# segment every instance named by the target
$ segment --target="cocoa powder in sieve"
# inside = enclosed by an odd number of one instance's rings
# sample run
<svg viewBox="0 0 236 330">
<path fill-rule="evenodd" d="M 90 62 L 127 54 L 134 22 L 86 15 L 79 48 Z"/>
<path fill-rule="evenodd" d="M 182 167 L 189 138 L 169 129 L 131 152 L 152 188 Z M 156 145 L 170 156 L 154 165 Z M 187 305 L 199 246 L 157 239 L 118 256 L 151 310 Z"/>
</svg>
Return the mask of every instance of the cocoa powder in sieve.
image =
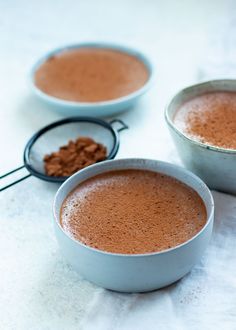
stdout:
<svg viewBox="0 0 236 330">
<path fill-rule="evenodd" d="M 60 147 L 58 151 L 45 156 L 44 159 L 44 166 L 46 174 L 50 176 L 69 176 L 81 169 L 95 163 L 106 159 L 107 153 L 106 147 L 103 145 L 94 141 L 92 138 L 86 137 L 79 137 L 74 141 L 70 140 L 67 145 Z"/>
</svg>

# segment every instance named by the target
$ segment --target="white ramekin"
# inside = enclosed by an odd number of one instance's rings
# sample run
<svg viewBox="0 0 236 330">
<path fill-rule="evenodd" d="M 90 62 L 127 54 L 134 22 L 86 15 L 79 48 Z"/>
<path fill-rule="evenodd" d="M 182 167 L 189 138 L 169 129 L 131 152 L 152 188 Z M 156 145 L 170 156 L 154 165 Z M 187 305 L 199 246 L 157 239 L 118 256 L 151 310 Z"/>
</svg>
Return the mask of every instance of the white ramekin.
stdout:
<svg viewBox="0 0 236 330">
<path fill-rule="evenodd" d="M 234 194 L 236 194 L 236 150 L 228 149 L 209 145 L 193 140 L 176 127 L 173 120 L 175 113 L 184 102 L 188 101 L 197 96 L 208 92 L 227 91 L 236 92 L 236 80 L 214 80 L 191 86 L 180 91 L 174 96 L 166 108 L 165 117 L 172 137 L 180 157 L 184 165 L 190 170 L 203 179 L 210 188 Z"/>
<path fill-rule="evenodd" d="M 85 42 L 66 46 L 55 49 L 47 53 L 35 63 L 30 72 L 29 82 L 31 88 L 35 95 L 45 102 L 50 105 L 52 110 L 66 116 L 92 116 L 99 117 L 110 116 L 118 113 L 132 107 L 139 99 L 142 95 L 148 91 L 153 82 L 154 68 L 150 60 L 141 52 L 135 49 L 126 46 L 105 42 Z M 139 89 L 125 96 L 112 100 L 96 102 L 76 102 L 61 99 L 48 95 L 38 88 L 35 83 L 35 73 L 39 66 L 52 56 L 60 53 L 63 51 L 74 49 L 85 48 L 103 48 L 115 50 L 134 56 L 142 62 L 147 68 L 149 75 L 147 82 Z"/>
<path fill-rule="evenodd" d="M 71 265 L 86 279 L 102 287 L 118 291 L 127 292 L 142 292 L 157 289 L 168 285 L 176 281 L 181 278 L 191 270 L 195 263 L 199 261 L 210 239 L 213 225 L 214 203 L 211 193 L 205 183 L 192 173 L 178 166 L 163 162 L 154 160 L 142 159 L 120 159 L 98 163 L 78 172 L 68 179 L 59 189 L 55 197 L 53 208 L 55 231 L 58 242 L 62 252 Z M 60 224 L 60 211 L 62 203 L 68 194 L 80 183 L 87 179 L 104 172 L 123 169 L 138 169 L 149 170 L 162 173 L 173 177 L 179 180 L 195 190 L 200 195 L 207 209 L 207 221 L 203 228 L 193 237 L 184 243 L 175 247 L 157 253 L 137 254 L 121 254 L 105 252 L 85 245 L 80 242 L 73 239 L 65 233 Z"/>
</svg>

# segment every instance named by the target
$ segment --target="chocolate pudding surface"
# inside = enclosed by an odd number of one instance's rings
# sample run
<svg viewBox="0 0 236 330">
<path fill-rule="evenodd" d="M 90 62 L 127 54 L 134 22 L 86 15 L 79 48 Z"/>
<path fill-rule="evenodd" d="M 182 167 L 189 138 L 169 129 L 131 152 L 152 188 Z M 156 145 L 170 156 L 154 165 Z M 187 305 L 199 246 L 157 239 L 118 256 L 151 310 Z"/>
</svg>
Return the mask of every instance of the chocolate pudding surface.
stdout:
<svg viewBox="0 0 236 330">
<path fill-rule="evenodd" d="M 236 149 L 236 92 L 222 92 L 214 92 L 203 94 L 192 99 L 183 104 L 177 111 L 174 118 L 175 125 L 188 136 L 197 141 L 211 145 L 228 149 Z"/>
<path fill-rule="evenodd" d="M 87 180 L 78 185 L 76 189 L 71 192 L 64 201 L 61 208 L 60 223 L 65 232 L 70 236 L 86 245 L 109 252 L 128 254 L 138 254 L 156 252 L 176 246 L 190 239 L 205 225 L 207 217 L 205 205 L 199 195 L 192 189 L 174 178 L 155 172 L 144 170 L 135 170 L 119 170 L 103 173 Z"/>
<path fill-rule="evenodd" d="M 148 80 L 149 74 L 147 67 L 136 57 L 120 51 L 103 48 L 85 48 L 80 48 L 63 51 L 51 57 L 42 64 L 35 72 L 35 83 L 38 88 L 47 94 L 57 98 L 70 101 L 87 102 L 94 102 L 111 100 L 125 96 L 141 88 Z"/>
</svg>

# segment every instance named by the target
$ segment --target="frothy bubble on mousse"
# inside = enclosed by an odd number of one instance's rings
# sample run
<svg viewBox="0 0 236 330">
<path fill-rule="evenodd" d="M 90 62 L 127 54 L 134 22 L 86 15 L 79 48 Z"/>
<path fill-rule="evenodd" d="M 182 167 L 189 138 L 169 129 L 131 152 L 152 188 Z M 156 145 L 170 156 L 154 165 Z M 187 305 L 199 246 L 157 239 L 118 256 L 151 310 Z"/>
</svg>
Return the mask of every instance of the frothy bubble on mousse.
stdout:
<svg viewBox="0 0 236 330">
<path fill-rule="evenodd" d="M 83 182 L 73 191 L 67 197 L 62 205 L 60 218 L 61 224 L 66 233 L 83 244 L 109 252 L 129 254 L 147 253 L 161 251 L 179 245 L 194 236 L 206 224 L 206 211 L 204 203 L 198 194 L 189 187 L 175 179 L 159 173 L 143 170 L 117 170 L 98 175 Z"/>
</svg>

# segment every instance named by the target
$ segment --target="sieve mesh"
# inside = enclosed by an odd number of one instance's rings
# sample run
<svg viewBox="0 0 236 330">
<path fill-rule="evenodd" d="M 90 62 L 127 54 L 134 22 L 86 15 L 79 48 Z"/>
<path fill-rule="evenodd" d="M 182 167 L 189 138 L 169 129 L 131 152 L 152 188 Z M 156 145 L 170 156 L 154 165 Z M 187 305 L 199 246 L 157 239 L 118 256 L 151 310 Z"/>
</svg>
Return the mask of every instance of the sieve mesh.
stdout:
<svg viewBox="0 0 236 330">
<path fill-rule="evenodd" d="M 59 177 L 49 176 L 45 174 L 44 166 L 44 162 L 43 160 L 45 155 L 58 151 L 61 146 L 67 145 L 70 140 L 75 140 L 80 137 L 89 137 L 102 144 L 107 148 L 107 159 L 113 159 L 117 154 L 119 147 L 119 135 L 117 133 L 129 127 L 120 119 L 114 119 L 109 123 L 97 118 L 89 117 L 71 117 L 53 123 L 43 128 L 34 135 L 27 143 L 24 152 L 24 165 L 11 170 L 0 176 L 0 180 L 4 180 L 9 178 L 13 173 L 13 176 L 25 168 L 30 172 L 26 175 L 19 177 L 15 180 L 0 187 L 0 192 L 24 180 L 32 175 L 47 181 L 58 182 L 63 182 L 68 177 Z M 114 129 L 112 124 L 119 124 L 118 128 Z"/>
<path fill-rule="evenodd" d="M 67 144 L 69 140 L 74 140 L 80 136 L 92 137 L 96 142 L 101 143 L 106 146 L 108 155 L 110 153 L 114 145 L 114 138 L 109 130 L 100 126 L 95 124 L 81 123 L 69 123 L 62 126 L 57 127 L 46 132 L 35 141 L 30 150 L 29 157 L 29 162 L 32 167 L 40 173 L 44 173 L 44 164 L 43 159 L 45 155 L 58 150 L 62 146 Z"/>
<path fill-rule="evenodd" d="M 89 137 L 102 144 L 107 148 L 107 159 L 115 158 L 114 157 L 118 151 L 119 143 L 118 135 L 111 125 L 103 121 L 96 119 L 78 119 L 72 118 L 55 123 L 38 132 L 28 143 L 25 150 L 24 157 L 25 166 L 32 174 L 49 181 L 62 181 L 55 177 L 50 177 L 45 174 L 43 157 L 47 154 L 57 151 L 62 146 L 68 144 L 69 140 L 74 140 L 81 136 Z"/>
</svg>

